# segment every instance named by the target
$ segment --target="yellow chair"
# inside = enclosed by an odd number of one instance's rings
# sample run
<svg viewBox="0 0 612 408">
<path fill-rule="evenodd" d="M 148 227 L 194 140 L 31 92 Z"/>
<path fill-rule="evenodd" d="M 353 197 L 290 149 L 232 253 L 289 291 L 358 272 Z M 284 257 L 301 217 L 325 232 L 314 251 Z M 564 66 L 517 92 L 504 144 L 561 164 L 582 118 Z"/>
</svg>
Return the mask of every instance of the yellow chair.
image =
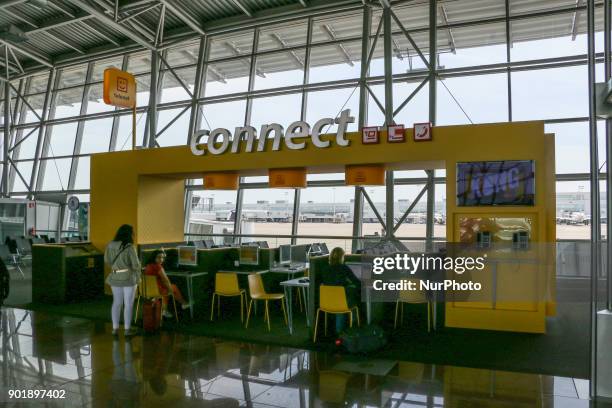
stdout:
<svg viewBox="0 0 612 408">
<path fill-rule="evenodd" d="M 164 306 L 163 299 L 164 295 L 161 294 L 157 285 L 157 277 L 150 275 L 144 275 L 144 281 L 145 289 L 143 294 L 141 290 L 141 285 L 137 285 L 138 299 L 137 297 L 136 311 L 134 317 L 134 321 L 136 321 L 138 316 L 138 312 L 140 303 L 142 297 L 153 300 L 158 299 L 162 300 L 162 314 L 164 310 Z M 173 302 L 175 318 L 177 322 L 179 321 L 178 316 L 176 302 L 173 295 L 171 293 L 167 295 L 171 297 Z M 163 322 L 162 318 L 159 325 Z"/>
<path fill-rule="evenodd" d="M 281 293 L 266 293 L 264 288 L 262 279 L 260 274 L 254 273 L 248 275 L 248 279 L 250 296 L 250 300 L 247 312 L 246 326 L 244 327 L 248 328 L 249 319 L 252 307 L 254 301 L 261 300 L 265 301 L 265 306 L 264 321 L 267 322 L 268 331 L 270 331 L 270 320 L 268 304 L 270 300 L 280 300 L 286 326 L 287 324 L 287 316 L 285 306 L 285 296 Z"/>
<path fill-rule="evenodd" d="M 348 307 L 345 288 L 342 286 L 337 286 L 321 285 L 320 288 L 319 307 L 316 312 L 316 316 L 313 341 L 316 342 L 319 317 L 321 311 L 324 312 L 325 324 L 325 335 L 327 332 L 327 314 L 349 314 L 349 327 L 352 327 L 353 319 L 353 311 L 356 312 L 357 323 L 360 327 L 359 310 L 358 305 L 351 308 Z"/>
<path fill-rule="evenodd" d="M 218 272 L 215 277 L 215 290 L 212 297 L 210 320 L 213 320 L 215 297 L 217 298 L 217 317 L 220 317 L 220 297 L 233 297 L 240 296 L 240 302 L 241 322 L 245 321 L 243 316 L 244 312 L 243 310 L 246 303 L 246 292 L 244 289 L 240 289 L 238 282 L 238 278 L 236 273 L 230 273 Z"/>
<path fill-rule="evenodd" d="M 427 306 L 427 317 L 428 333 L 431 329 L 431 310 L 432 306 L 429 300 L 425 291 L 421 290 L 405 290 L 400 292 L 396 305 L 394 324 L 394 328 L 397 328 L 398 315 L 399 315 L 401 310 L 400 322 L 400 326 L 403 322 L 404 308 L 404 304 L 420 304 L 425 303 Z M 418 289 L 419 281 L 417 280 L 412 280 L 410 280 L 416 283 Z"/>
</svg>

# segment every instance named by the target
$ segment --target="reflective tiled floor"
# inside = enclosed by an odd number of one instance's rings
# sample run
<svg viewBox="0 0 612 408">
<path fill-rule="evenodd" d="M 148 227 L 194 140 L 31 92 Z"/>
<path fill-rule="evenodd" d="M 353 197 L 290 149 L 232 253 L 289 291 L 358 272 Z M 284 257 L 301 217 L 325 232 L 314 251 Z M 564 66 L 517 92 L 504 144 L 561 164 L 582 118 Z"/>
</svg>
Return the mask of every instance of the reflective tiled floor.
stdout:
<svg viewBox="0 0 612 408">
<path fill-rule="evenodd" d="M 153 336 L 114 340 L 107 324 L 3 307 L 1 315 L 2 384 L 0 388 L 0 406 L 13 406 L 172 407 L 324 407 L 329 406 L 388 407 L 588 407 L 588 380 L 414 363 L 368 359 L 258 344 L 241 343 L 165 332 Z M 8 390 L 25 390 L 29 389 L 51 389 L 65 391 L 65 400 L 8 400 Z"/>
</svg>

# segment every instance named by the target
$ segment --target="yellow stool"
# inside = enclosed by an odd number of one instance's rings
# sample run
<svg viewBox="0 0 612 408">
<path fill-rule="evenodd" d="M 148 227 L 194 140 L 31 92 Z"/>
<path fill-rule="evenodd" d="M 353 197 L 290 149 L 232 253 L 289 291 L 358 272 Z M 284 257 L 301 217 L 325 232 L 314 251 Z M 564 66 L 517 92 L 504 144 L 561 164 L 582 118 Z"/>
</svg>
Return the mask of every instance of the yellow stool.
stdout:
<svg viewBox="0 0 612 408">
<path fill-rule="evenodd" d="M 349 327 L 352 327 L 353 318 L 352 314 L 353 310 L 356 312 L 357 324 L 360 325 L 359 312 L 359 308 L 355 306 L 349 309 L 347 301 L 345 288 L 342 286 L 335 286 L 321 285 L 320 288 L 319 307 L 316 312 L 316 318 L 314 332 L 313 342 L 316 342 L 319 317 L 321 311 L 325 313 L 325 335 L 327 332 L 327 314 L 349 314 Z"/>
<path fill-rule="evenodd" d="M 259 300 L 263 300 L 265 303 L 265 308 L 264 319 L 267 323 L 268 331 L 270 331 L 270 320 L 268 304 L 270 300 L 280 300 L 285 322 L 287 325 L 287 316 L 285 306 L 285 298 L 283 293 L 266 293 L 260 274 L 255 273 L 248 275 L 248 279 L 250 296 L 250 300 L 247 312 L 246 327 L 247 329 L 253 302 Z"/>
<path fill-rule="evenodd" d="M 236 273 L 231 273 L 217 272 L 215 278 L 215 291 L 212 296 L 210 320 L 213 320 L 215 297 L 217 298 L 217 317 L 220 317 L 220 297 L 233 297 L 240 296 L 240 302 L 241 322 L 244 322 L 243 310 L 246 303 L 246 292 L 244 289 L 240 289 L 238 282 L 238 278 Z"/>
</svg>

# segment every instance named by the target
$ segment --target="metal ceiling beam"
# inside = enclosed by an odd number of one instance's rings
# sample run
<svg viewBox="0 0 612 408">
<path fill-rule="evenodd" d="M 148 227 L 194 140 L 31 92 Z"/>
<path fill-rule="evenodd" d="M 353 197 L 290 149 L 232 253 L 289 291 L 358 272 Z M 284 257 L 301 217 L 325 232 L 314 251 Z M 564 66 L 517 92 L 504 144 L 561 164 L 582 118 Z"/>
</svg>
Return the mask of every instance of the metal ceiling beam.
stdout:
<svg viewBox="0 0 612 408">
<path fill-rule="evenodd" d="M 236 45 L 230 42 L 227 41 L 223 44 L 236 56 L 245 56 L 245 58 L 240 60 L 241 61 L 246 65 L 250 67 L 251 63 L 250 58 L 243 53 L 241 51 Z M 261 70 L 257 68 L 256 69 L 256 74 L 261 77 L 265 79 L 265 73 Z"/>
<path fill-rule="evenodd" d="M 84 11 L 94 16 L 99 21 L 120 32 L 127 37 L 149 50 L 155 50 L 155 46 L 145 39 L 128 28 L 116 22 L 111 18 L 106 15 L 104 11 L 82 0 L 66 0 L 69 2 L 80 8 Z"/>
<path fill-rule="evenodd" d="M 253 17 L 253 15 L 249 8 L 248 8 L 239 0 L 231 0 L 243 13 L 249 17 Z"/>
<path fill-rule="evenodd" d="M 2 12 L 22 21 L 32 27 L 36 28 L 38 27 L 38 23 L 33 19 L 27 16 L 22 14 L 21 12 L 4 8 Z"/>
<path fill-rule="evenodd" d="M 55 19 L 51 19 L 40 24 L 37 24 L 37 27 L 29 30 L 25 30 L 24 32 L 26 35 L 33 34 L 56 28 L 62 27 L 66 25 L 93 18 L 93 16 L 86 13 L 82 12 L 75 13 L 72 17 L 64 17 Z"/>
<path fill-rule="evenodd" d="M 3 8 L 19 4 L 26 2 L 28 0 L 1 0 L 0 3 L 0 8 Z"/>
<path fill-rule="evenodd" d="M 19 45 L 17 45 L 2 39 L 0 39 L 0 44 L 4 44 L 15 50 L 17 52 L 47 67 L 52 68 L 53 66 L 50 60 L 45 57 L 38 55 L 37 53 L 30 50 L 26 49 Z"/>
<path fill-rule="evenodd" d="M 302 6 L 303 7 L 305 8 L 309 6 L 308 5 L 306 1 L 307 0 L 299 0 L 299 2 Z"/>
<path fill-rule="evenodd" d="M 186 24 L 190 28 L 197 33 L 201 35 L 205 35 L 206 34 L 200 23 L 199 23 L 191 16 L 187 14 L 179 7 L 178 7 L 168 0 L 161 0 L 162 4 L 164 4 L 168 10 Z"/>
<path fill-rule="evenodd" d="M 82 23 L 89 29 L 91 30 L 100 37 L 105 39 L 115 46 L 118 47 L 120 46 L 119 42 L 109 36 L 96 28 L 93 26 L 87 21 L 83 21 Z"/>
<path fill-rule="evenodd" d="M 68 47 L 81 54 L 85 54 L 85 50 L 75 45 L 71 42 L 70 41 L 65 39 L 62 35 L 55 33 L 50 32 L 52 31 L 43 31 L 44 34 L 58 42 Z"/>
</svg>

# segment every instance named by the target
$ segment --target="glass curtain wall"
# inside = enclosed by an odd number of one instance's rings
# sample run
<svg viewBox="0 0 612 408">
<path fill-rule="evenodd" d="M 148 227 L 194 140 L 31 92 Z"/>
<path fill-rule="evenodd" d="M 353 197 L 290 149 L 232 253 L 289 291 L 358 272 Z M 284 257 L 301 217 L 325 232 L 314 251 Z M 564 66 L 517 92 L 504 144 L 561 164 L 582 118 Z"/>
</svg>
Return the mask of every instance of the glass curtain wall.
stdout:
<svg viewBox="0 0 612 408">
<path fill-rule="evenodd" d="M 109 66 L 128 70 L 137 77 L 137 144 L 151 146 L 185 145 L 190 132 L 201 128 L 234 127 L 247 124 L 256 127 L 272 121 L 285 125 L 299 119 L 311 122 L 349 108 L 356 121 L 349 129 L 356 132 L 360 125 L 383 126 L 385 119 L 379 103 L 385 101 L 382 29 L 380 39 L 374 39 L 382 17 L 381 9 L 355 7 L 343 13 L 323 14 L 190 40 L 161 51 L 157 83 L 151 84 L 151 52 L 142 51 L 52 70 L 14 83 L 24 97 L 11 104 L 17 126 L 11 137 L 9 183 L 11 196 L 43 199 L 58 193 L 77 196 L 88 202 L 90 156 L 95 153 L 131 149 L 131 111 L 107 106 L 101 101 L 102 73 Z M 556 133 L 558 239 L 587 239 L 589 231 L 587 72 L 586 59 L 586 9 L 573 1 L 552 3 L 507 0 L 473 14 L 463 12 L 460 0 L 440 2 L 437 7 L 435 93 L 423 81 L 429 74 L 418 52 L 429 58 L 429 4 L 400 3 L 392 8 L 403 27 L 392 21 L 393 107 L 401 107 L 394 120 L 407 126 L 431 120 L 430 106 L 434 108 L 439 126 L 505 121 L 544 120 L 547 132 Z M 276 226 L 292 242 L 316 241 L 315 236 L 344 237 L 344 247 L 351 249 L 350 236 L 359 230 L 363 236 L 382 232 L 374 207 L 384 221 L 386 208 L 384 188 L 365 189 L 369 199 L 363 200 L 353 187 L 346 187 L 341 175 L 309 175 L 308 188 L 300 192 L 292 190 L 269 193 L 264 189 L 265 178 L 243 178 L 243 192 L 212 193 L 202 190 L 201 180 L 187 181 L 189 213 L 212 212 L 228 233 L 246 232 L 264 236 Z M 424 238 L 427 194 L 420 194 L 427 180 L 424 171 L 395 172 L 394 220 L 398 221 L 416 198 L 422 197 L 395 234 L 404 238 Z M 436 171 L 434 237 L 445 238 L 445 213 L 444 172 Z M 602 51 L 603 2 L 596 3 L 598 52 Z M 149 113 L 152 86 L 156 92 L 156 129 L 150 129 Z M 370 64 L 361 82 L 362 61 L 366 60 L 375 41 Z M 363 47 L 362 34 L 370 32 L 368 47 Z M 410 31 L 413 42 L 409 42 L 401 29 Z M 260 218 L 253 208 L 266 213 Z M 600 62 L 597 75 L 604 76 Z M 360 112 L 360 97 L 366 107 Z"/>
</svg>

